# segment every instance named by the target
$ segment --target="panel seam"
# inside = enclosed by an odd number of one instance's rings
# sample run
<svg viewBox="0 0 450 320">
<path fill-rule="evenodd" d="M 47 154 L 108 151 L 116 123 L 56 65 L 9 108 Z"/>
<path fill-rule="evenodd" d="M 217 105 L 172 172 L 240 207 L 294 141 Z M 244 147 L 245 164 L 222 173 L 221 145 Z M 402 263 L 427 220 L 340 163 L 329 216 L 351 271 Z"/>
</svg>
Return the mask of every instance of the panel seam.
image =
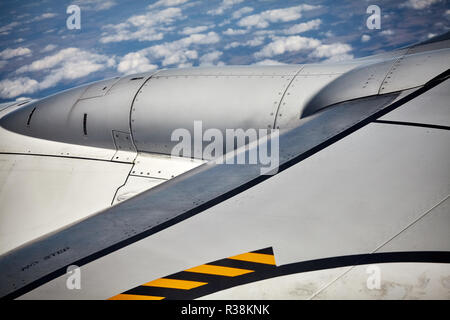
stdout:
<svg viewBox="0 0 450 320">
<path fill-rule="evenodd" d="M 275 113 L 274 121 L 273 125 L 273 129 L 276 129 L 276 126 L 279 112 L 283 101 L 285 96 L 291 85 L 299 73 L 304 69 L 305 65 L 302 65 L 299 69 L 294 75 L 284 91 L 279 103 L 277 109 Z"/>
<path fill-rule="evenodd" d="M 396 238 L 401 234 L 410 228 L 425 217 L 426 216 L 434 209 L 446 201 L 450 196 L 450 195 L 447 195 L 446 197 L 437 203 L 420 216 L 405 227 L 393 236 L 374 249 L 370 254 L 374 254 L 389 243 Z M 332 281 L 320 289 L 309 298 L 309 300 L 313 299 L 322 292 L 328 288 L 337 281 L 347 274 L 357 266 L 351 266 L 351 267 L 340 275 L 338 276 Z"/>
<path fill-rule="evenodd" d="M 399 121 L 381 120 L 374 120 L 373 123 L 385 124 L 392 125 L 408 126 L 417 127 L 421 127 L 433 129 L 450 130 L 450 126 L 437 125 L 431 124 L 422 123 L 410 122 Z"/>
</svg>

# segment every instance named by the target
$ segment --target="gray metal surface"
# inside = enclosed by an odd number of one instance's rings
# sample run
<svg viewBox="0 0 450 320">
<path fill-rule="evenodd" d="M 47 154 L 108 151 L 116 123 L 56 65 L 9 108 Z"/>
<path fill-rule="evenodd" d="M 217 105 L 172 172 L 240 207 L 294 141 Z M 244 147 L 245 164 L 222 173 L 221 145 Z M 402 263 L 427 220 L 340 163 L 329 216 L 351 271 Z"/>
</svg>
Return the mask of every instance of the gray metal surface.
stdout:
<svg viewBox="0 0 450 320">
<path fill-rule="evenodd" d="M 374 58 L 373 60 L 356 60 L 359 61 L 365 61 L 366 63 L 344 74 L 329 84 L 313 97 L 305 107 L 301 116 L 308 116 L 321 109 L 339 102 L 362 97 L 367 96 L 399 91 L 420 86 L 424 84 L 444 71 L 450 68 L 450 49 L 445 49 L 409 54 L 409 51 L 404 55 L 390 59 L 383 59 L 381 62 Z M 411 70 L 414 70 L 414 75 L 411 75 Z"/>
<path fill-rule="evenodd" d="M 425 83 L 444 71 L 450 69 L 450 49 L 448 48 L 437 50 L 429 51 L 412 54 L 409 53 L 402 57 L 398 58 L 384 80 L 379 92 L 381 94 L 403 90 L 423 85 Z M 415 72 L 412 74 L 412 69 Z"/>
<path fill-rule="evenodd" d="M 272 128 L 280 102 L 293 77 L 292 73 L 293 67 L 288 68 L 276 68 L 282 70 L 287 69 L 283 75 L 261 75 L 257 69 L 254 73 L 246 76 L 243 68 L 235 68 L 240 73 L 227 68 L 229 74 L 213 75 L 204 75 L 205 71 L 199 71 L 200 75 L 192 74 L 180 75 L 180 71 L 174 72 L 163 71 L 150 79 L 143 87 L 138 94 L 132 108 L 131 119 L 132 132 L 138 151 L 170 154 L 177 141 L 170 141 L 171 134 L 177 129 L 185 129 L 190 132 L 192 139 L 192 149 L 191 156 L 195 156 L 194 151 L 194 121 L 201 120 L 203 132 L 211 128 L 221 130 L 225 137 L 225 129 L 240 128 L 244 130 L 251 129 L 265 129 Z M 273 72 L 267 71 L 266 73 L 278 73 L 281 71 Z M 205 147 L 210 142 L 204 142 Z"/>
<path fill-rule="evenodd" d="M 0 105 L 0 111 L 2 111 L 10 107 L 15 106 L 21 106 L 29 103 L 33 100 L 28 99 L 24 101 L 17 101 L 2 103 Z"/>
<path fill-rule="evenodd" d="M 86 99 L 104 96 L 119 79 L 119 77 L 114 78 L 96 82 L 90 85 L 81 96 L 80 99 Z"/>
<path fill-rule="evenodd" d="M 325 107 L 339 102 L 373 95 L 377 95 L 384 80 L 396 59 L 390 59 L 380 62 L 362 65 L 344 74 L 329 84 L 322 90 L 312 98 L 303 110 L 302 116 L 307 116 L 312 114 Z"/>
<path fill-rule="evenodd" d="M 450 234 L 449 230 L 450 222 L 450 200 L 449 195 L 443 201 L 438 203 L 428 211 L 424 211 L 422 216 L 413 224 L 397 235 L 393 239 L 377 250 L 377 252 L 419 251 L 450 251 Z"/>
<path fill-rule="evenodd" d="M 301 65 L 283 65 L 279 66 L 235 66 L 213 67 L 206 67 L 188 68 L 174 69 L 162 70 L 157 74 L 160 76 L 294 76 L 301 67 Z"/>
<path fill-rule="evenodd" d="M 164 223 L 219 197 L 259 177 L 261 169 L 259 165 L 228 165 L 206 164 L 116 206 L 57 233 L 50 235 L 31 244 L 0 257 L 0 295 L 4 296 L 53 272 L 63 268 L 80 260 L 144 232 L 152 233 L 154 228 Z M 389 95 L 356 102 L 344 103 L 338 107 L 329 109 L 312 117 L 297 128 L 284 133 L 280 138 L 280 165 L 308 151 L 356 124 L 382 109 L 394 99 L 396 95 Z M 43 259 L 48 255 L 60 251 L 66 248 L 62 254 L 52 255 L 52 259 Z"/>
<path fill-rule="evenodd" d="M 450 102 L 449 98 L 450 86 L 450 81 L 445 81 L 419 97 L 410 101 L 404 105 L 390 113 L 380 118 L 381 120 L 398 121 L 426 124 L 430 124 L 446 126 L 450 126 Z"/>
<path fill-rule="evenodd" d="M 369 264 L 352 267 L 343 267 L 299 273 L 277 277 L 231 288 L 201 297 L 199 300 L 301 300 L 305 299 L 348 300 L 429 300 L 433 299 L 442 300 L 450 300 L 450 291 L 447 283 L 444 279 L 450 276 L 450 265 L 445 263 L 390 263 Z M 377 271 L 381 276 L 380 288 L 368 288 L 368 277 Z"/>
<path fill-rule="evenodd" d="M 10 131 L 29 136 L 51 140 L 56 139 L 60 141 L 73 140 L 72 135 L 74 133 L 67 130 L 66 121 L 67 117 L 74 105 L 89 86 L 89 84 L 62 92 L 37 101 L 33 103 L 17 109 L 9 113 L 0 120 L 0 126 Z M 77 132 L 82 132 L 82 119 L 80 119 Z"/>
<path fill-rule="evenodd" d="M 408 52 L 411 53 L 415 53 L 434 50 L 437 50 L 450 47 L 450 32 L 446 32 L 446 33 L 436 36 L 433 37 L 427 40 L 411 46 L 408 48 Z"/>
<path fill-rule="evenodd" d="M 133 100 L 138 90 L 151 75 L 151 72 L 141 76 L 135 75 L 121 78 L 102 81 L 68 90 L 40 100 L 13 111 L 0 119 L 0 126 L 10 131 L 24 135 L 47 140 L 114 150 L 116 149 L 112 134 L 112 130 L 130 133 L 130 111 Z"/>
<path fill-rule="evenodd" d="M 51 157 L 24 155 L 14 155 L 0 154 L 0 255 L 4 253 L 35 239 L 48 234 L 110 206 L 111 202 L 118 187 L 124 183 L 132 164 L 123 164 L 106 161 L 100 161 L 59 157 Z"/>
</svg>

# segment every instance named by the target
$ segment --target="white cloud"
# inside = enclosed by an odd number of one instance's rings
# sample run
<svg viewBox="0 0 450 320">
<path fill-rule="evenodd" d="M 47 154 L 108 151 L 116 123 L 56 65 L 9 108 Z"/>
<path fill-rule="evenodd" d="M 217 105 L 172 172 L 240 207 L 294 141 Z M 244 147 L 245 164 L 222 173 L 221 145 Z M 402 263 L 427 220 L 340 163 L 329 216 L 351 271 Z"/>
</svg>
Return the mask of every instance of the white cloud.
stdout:
<svg viewBox="0 0 450 320">
<path fill-rule="evenodd" d="M 163 32 L 168 30 L 167 26 L 171 24 L 176 20 L 184 18 L 181 13 L 181 9 L 177 8 L 167 8 L 160 11 L 151 11 L 141 15 L 135 15 L 129 18 L 124 22 L 114 25 L 106 25 L 104 28 L 110 31 L 103 33 L 100 42 L 104 43 L 125 41 L 127 40 L 150 41 L 161 40 L 164 36 Z"/>
<path fill-rule="evenodd" d="M 236 29 L 228 28 L 227 30 L 223 32 L 223 34 L 228 35 L 240 35 L 248 33 L 250 31 L 247 29 Z"/>
<path fill-rule="evenodd" d="M 58 47 L 57 45 L 50 44 L 46 46 L 39 52 L 43 53 L 47 52 L 52 51 Z"/>
<path fill-rule="evenodd" d="M 104 35 L 100 40 L 100 42 L 105 43 L 114 42 L 118 42 L 130 40 L 147 41 L 154 41 L 163 39 L 164 35 L 162 32 L 158 32 L 153 29 L 149 29 L 145 30 L 141 29 L 141 30 L 134 32 L 130 33 L 126 30 L 119 31 L 118 33 L 110 35 Z"/>
<path fill-rule="evenodd" d="M 255 65 L 267 66 L 272 65 L 284 65 L 286 64 L 275 60 L 270 59 L 266 59 L 255 63 L 253 64 Z"/>
<path fill-rule="evenodd" d="M 387 35 L 389 36 L 394 34 L 394 31 L 390 29 L 386 29 L 388 30 L 385 30 L 379 33 L 383 35 Z"/>
<path fill-rule="evenodd" d="M 14 39 L 14 43 L 20 43 L 26 40 L 22 39 L 24 38 L 19 38 L 15 40 Z"/>
<path fill-rule="evenodd" d="M 244 43 L 248 46 L 253 47 L 262 45 L 264 43 L 265 37 L 263 36 L 259 36 L 247 41 Z"/>
<path fill-rule="evenodd" d="M 177 65 L 183 67 L 193 65 L 190 61 L 198 58 L 198 53 L 193 46 L 212 44 L 219 42 L 220 38 L 218 34 L 213 32 L 202 34 L 193 34 L 181 39 L 152 46 L 133 53 L 129 53 L 120 60 L 118 67 L 118 71 L 124 73 L 140 72 L 144 69 L 150 70 L 155 68 L 155 65 L 151 64 L 150 61 L 161 61 L 161 66 Z M 204 62 L 208 62 L 205 59 L 213 57 L 211 55 L 202 56 Z M 136 61 L 143 65 L 143 69 L 141 69 Z"/>
<path fill-rule="evenodd" d="M 198 26 L 196 27 L 185 27 L 181 32 L 180 30 L 180 34 L 183 34 L 188 35 L 202 32 L 207 30 L 210 28 L 207 26 Z"/>
<path fill-rule="evenodd" d="M 83 65 L 87 70 L 92 69 L 101 69 L 104 65 L 111 66 L 115 64 L 114 59 L 109 57 L 72 47 L 60 50 L 59 52 L 53 55 L 44 57 L 44 58 L 37 60 L 28 65 L 23 66 L 16 71 L 18 73 L 33 72 L 45 70 L 55 67 L 61 67 L 67 68 L 67 66 L 72 66 L 77 70 L 69 70 L 66 78 L 76 78 L 88 74 L 83 69 Z"/>
<path fill-rule="evenodd" d="M 246 6 L 248 7 L 243 7 L 239 9 L 234 12 L 233 11 L 232 18 L 234 19 L 238 19 L 242 17 L 242 16 L 246 14 L 254 11 L 255 10 L 251 7 Z"/>
<path fill-rule="evenodd" d="M 51 87 L 64 80 L 71 80 L 84 77 L 90 74 L 115 65 L 115 59 L 107 56 L 94 53 L 76 48 L 66 48 L 54 54 L 35 61 L 28 65 L 23 66 L 16 71 L 17 74 L 36 72 L 40 71 L 46 73 L 43 79 L 38 82 L 28 77 L 22 77 L 3 83 L 4 96 L 19 95 L 25 93 L 31 93 Z M 15 83 L 24 83 L 23 89 L 19 90 L 11 90 L 10 85 Z"/>
<path fill-rule="evenodd" d="M 116 2 L 114 1 L 106 1 L 102 0 L 96 7 L 95 6 L 93 10 L 97 11 L 110 9 L 111 8 L 116 5 Z"/>
<path fill-rule="evenodd" d="M 233 42 L 225 46 L 225 49 L 227 49 L 239 47 L 254 47 L 259 46 L 263 44 L 265 39 L 265 36 L 258 36 L 254 38 L 246 41 L 244 42 Z"/>
<path fill-rule="evenodd" d="M 339 43 L 326 44 L 322 44 L 316 47 L 313 52 L 309 53 L 309 57 L 318 58 L 329 58 L 325 61 L 330 62 L 335 62 L 347 60 L 352 59 L 354 56 L 348 53 L 353 49 L 349 44 Z"/>
<path fill-rule="evenodd" d="M 185 3 L 189 1 L 190 0 L 160 0 L 155 3 L 148 6 L 149 9 L 151 9 L 159 7 L 163 7 L 163 6 L 167 7 L 171 7 L 180 5 Z"/>
<path fill-rule="evenodd" d="M 223 53 L 220 51 L 213 51 L 206 54 L 205 54 L 199 58 L 200 64 L 202 66 L 210 66 L 214 65 L 214 62 L 218 60 Z M 222 62 L 221 64 L 223 64 Z"/>
<path fill-rule="evenodd" d="M 178 40 L 157 45 L 145 49 L 149 54 L 156 58 L 163 58 L 162 65 L 165 66 L 173 64 L 178 64 L 185 63 L 189 60 L 198 58 L 198 54 L 196 50 L 189 50 L 190 45 L 198 45 L 211 44 L 219 42 L 220 38 L 215 32 L 210 32 L 206 34 L 192 34 L 187 37 Z"/>
<path fill-rule="evenodd" d="M 301 5 L 287 8 L 279 9 L 267 10 L 262 12 L 258 14 L 251 15 L 243 18 L 238 22 L 238 25 L 244 27 L 250 27 L 265 28 L 271 23 L 292 21 L 301 18 L 301 12 L 306 11 L 312 10 L 320 7 L 304 4 Z"/>
<path fill-rule="evenodd" d="M 126 21 L 130 24 L 136 27 L 149 27 L 154 26 L 160 24 L 169 24 L 173 22 L 178 18 L 182 17 L 181 13 L 181 9 L 177 8 L 169 8 L 159 11 L 151 11 L 144 15 L 136 15 L 131 17 Z"/>
<path fill-rule="evenodd" d="M 195 50 L 178 50 L 180 51 L 175 51 L 170 53 L 170 54 L 161 53 L 164 58 L 162 62 L 163 67 L 164 66 L 178 64 L 182 63 L 186 63 L 188 60 L 197 59 L 199 53 Z M 156 50 L 155 53 L 157 52 Z"/>
<path fill-rule="evenodd" d="M 12 80 L 7 79 L 0 81 L 0 97 L 9 99 L 26 93 L 32 93 L 36 92 L 39 88 L 39 84 L 36 80 L 25 77 L 19 77 L 19 78 Z"/>
<path fill-rule="evenodd" d="M 258 36 L 260 35 L 274 37 L 277 32 L 274 30 L 266 30 L 268 29 L 264 30 L 263 29 L 261 30 L 257 30 L 253 32 L 254 35 L 258 35 Z"/>
<path fill-rule="evenodd" d="M 256 58 L 267 57 L 271 57 L 289 52 L 306 50 L 310 50 L 316 48 L 321 45 L 320 41 L 316 39 L 299 36 L 291 36 L 287 37 L 281 37 L 276 39 L 270 43 L 265 46 L 262 50 L 254 54 Z"/>
<path fill-rule="evenodd" d="M 220 27 L 222 27 L 231 23 L 231 19 L 225 19 L 217 25 Z"/>
<path fill-rule="evenodd" d="M 220 38 L 217 34 L 217 33 L 212 31 L 206 34 L 193 34 L 188 37 L 184 38 L 171 43 L 176 43 L 176 45 L 180 44 L 184 46 L 187 46 L 191 44 L 210 44 L 219 42 Z"/>
<path fill-rule="evenodd" d="M 304 23 L 296 24 L 292 26 L 285 31 L 285 34 L 297 34 L 305 32 L 311 30 L 318 29 L 318 28 L 322 22 L 321 19 L 315 19 Z"/>
<path fill-rule="evenodd" d="M 329 57 L 329 58 L 322 61 L 324 63 L 335 62 L 339 62 L 351 60 L 355 57 L 351 54 L 343 53 L 344 54 L 340 54 Z"/>
<path fill-rule="evenodd" d="M 0 28 L 0 35 L 5 35 L 9 34 L 12 29 L 20 25 L 18 22 L 13 22 L 1 27 Z"/>
<path fill-rule="evenodd" d="M 330 56 L 346 53 L 352 49 L 350 45 L 341 43 L 334 43 L 332 44 L 320 44 L 322 45 L 316 47 L 314 51 L 312 52 L 311 56 L 320 58 L 327 57 L 332 57 Z"/>
<path fill-rule="evenodd" d="M 56 16 L 58 15 L 54 13 L 45 13 L 41 15 L 34 18 L 30 20 L 30 22 L 39 21 L 55 17 Z"/>
<path fill-rule="evenodd" d="M 191 63 L 182 63 L 178 65 L 177 68 L 186 68 L 191 67 L 194 65 Z"/>
<path fill-rule="evenodd" d="M 216 9 L 210 10 L 207 13 L 211 15 L 219 15 L 223 14 L 225 10 L 227 10 L 236 4 L 238 4 L 244 1 L 245 0 L 223 0 L 221 4 Z"/>
<path fill-rule="evenodd" d="M 361 40 L 362 42 L 366 42 L 370 40 L 371 38 L 371 36 L 369 35 L 364 34 L 363 36 L 362 34 Z"/>
<path fill-rule="evenodd" d="M 233 42 L 232 42 L 228 44 L 223 48 L 226 50 L 227 50 L 231 48 L 235 48 L 243 45 L 244 44 L 236 41 L 235 41 Z"/>
<path fill-rule="evenodd" d="M 150 71 L 158 68 L 158 66 L 149 62 L 149 61 L 142 52 L 132 52 L 124 56 L 120 61 L 118 65 L 117 70 L 122 73 L 127 74 L 137 73 Z"/>
<path fill-rule="evenodd" d="M 442 1 L 440 0 L 409 0 L 400 5 L 402 6 L 400 7 L 407 7 L 418 10 L 424 9 L 430 6 L 435 3 Z"/>
<path fill-rule="evenodd" d="M 272 42 L 263 47 L 260 51 L 253 54 L 257 58 L 271 57 L 290 52 L 295 52 L 304 51 L 309 52 L 308 57 L 311 58 L 318 58 L 320 59 L 327 58 L 327 61 L 338 61 L 347 60 L 354 57 L 350 53 L 352 48 L 349 44 L 341 43 L 324 44 L 319 40 L 317 39 L 299 36 L 290 36 L 288 37 L 274 37 Z"/>
<path fill-rule="evenodd" d="M 98 11 L 106 10 L 111 8 L 118 4 L 113 0 L 77 0 L 72 3 L 80 6 L 81 10 Z"/>
<path fill-rule="evenodd" d="M 24 96 L 20 97 L 19 97 L 14 100 L 17 101 L 24 101 L 31 100 L 31 98 L 27 97 L 22 97 Z"/>
<path fill-rule="evenodd" d="M 0 59 L 10 59 L 19 56 L 29 55 L 33 52 L 30 49 L 22 47 L 21 47 L 14 49 L 8 48 L 0 52 Z"/>
</svg>

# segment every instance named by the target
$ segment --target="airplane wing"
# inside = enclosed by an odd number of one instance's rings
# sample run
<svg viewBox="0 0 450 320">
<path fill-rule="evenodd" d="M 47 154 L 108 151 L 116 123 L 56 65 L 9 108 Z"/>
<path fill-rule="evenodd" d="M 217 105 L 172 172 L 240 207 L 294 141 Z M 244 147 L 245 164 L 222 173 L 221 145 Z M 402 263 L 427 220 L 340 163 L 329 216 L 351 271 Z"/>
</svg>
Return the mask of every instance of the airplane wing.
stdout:
<svg viewBox="0 0 450 320">
<path fill-rule="evenodd" d="M 0 297 L 30 299 L 222 299 L 449 298 L 450 254 L 450 184 L 449 33 L 425 43 L 374 56 L 341 63 L 263 67 L 222 67 L 167 70 L 106 80 L 72 89 L 41 100 L 6 107 L 0 111 L 0 211 L 1 216 Z M 245 143 L 226 149 L 222 157 L 206 157 L 205 152 L 212 144 L 211 136 L 226 138 L 230 129 L 248 132 L 255 128 L 267 135 L 246 137 Z M 173 155 L 174 132 L 189 134 L 188 154 Z M 269 150 L 271 162 L 244 162 Z M 71 286 L 74 275 L 80 276 L 79 288 Z"/>
</svg>

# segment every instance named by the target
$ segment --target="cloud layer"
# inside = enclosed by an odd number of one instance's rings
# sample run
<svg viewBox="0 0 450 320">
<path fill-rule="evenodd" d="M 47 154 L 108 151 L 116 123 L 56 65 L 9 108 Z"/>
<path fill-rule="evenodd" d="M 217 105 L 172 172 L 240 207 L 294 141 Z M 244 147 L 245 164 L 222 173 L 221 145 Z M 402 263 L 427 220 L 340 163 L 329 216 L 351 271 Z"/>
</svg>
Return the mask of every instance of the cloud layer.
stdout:
<svg viewBox="0 0 450 320">
<path fill-rule="evenodd" d="M 64 11 L 49 8 L 56 8 L 56 0 L 47 0 L 47 6 L 37 6 L 31 3 L 20 3 L 14 8 L 0 5 L 0 73 L 0 99 L 11 99 L 23 94 L 34 97 L 59 91 L 81 83 L 119 75 L 152 71 L 161 68 L 171 68 L 197 66 L 253 64 L 272 65 L 287 63 L 302 63 L 335 62 L 403 46 L 441 34 L 450 29 L 449 11 L 443 0 L 403 0 L 399 2 L 385 1 L 382 7 L 382 30 L 368 30 L 365 24 L 367 3 L 354 0 L 338 6 L 330 0 L 321 1 L 320 5 L 302 4 L 288 1 L 218 0 L 205 1 L 195 0 L 153 0 L 148 2 L 107 0 L 74 0 L 70 3 L 79 5 L 82 11 L 82 30 L 67 30 L 65 20 L 67 16 Z M 408 23 L 399 23 L 398 16 L 408 18 Z"/>
<path fill-rule="evenodd" d="M 319 6 L 315 6 L 304 4 L 301 5 L 287 8 L 279 9 L 268 10 L 242 18 L 237 24 L 242 27 L 251 27 L 264 28 L 268 27 L 270 23 L 281 22 L 287 22 L 300 19 L 303 11 L 307 11 L 319 8 Z"/>
<path fill-rule="evenodd" d="M 23 66 L 16 71 L 17 77 L 0 81 L 0 96 L 3 98 L 10 98 L 24 94 L 30 94 L 34 92 L 52 87 L 64 80 L 72 80 L 84 77 L 90 74 L 115 65 L 115 59 L 107 56 L 72 47 L 61 50 L 55 54 L 36 60 L 30 64 Z M 44 74 L 40 81 L 24 75 L 24 74 L 39 73 Z"/>
</svg>

